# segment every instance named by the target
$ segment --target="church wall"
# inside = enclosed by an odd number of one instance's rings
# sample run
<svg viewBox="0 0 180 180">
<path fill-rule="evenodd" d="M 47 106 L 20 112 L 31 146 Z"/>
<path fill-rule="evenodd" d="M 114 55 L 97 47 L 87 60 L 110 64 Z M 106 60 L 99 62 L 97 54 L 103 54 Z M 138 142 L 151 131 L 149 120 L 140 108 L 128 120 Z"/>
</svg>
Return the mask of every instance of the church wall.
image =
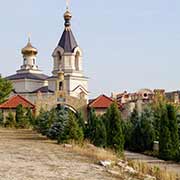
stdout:
<svg viewBox="0 0 180 180">
<path fill-rule="evenodd" d="M 22 80 L 11 81 L 13 82 L 13 86 L 16 92 L 31 92 L 36 90 L 37 89 L 42 87 L 46 84 L 45 81 L 33 80 L 22 79 Z"/>
</svg>

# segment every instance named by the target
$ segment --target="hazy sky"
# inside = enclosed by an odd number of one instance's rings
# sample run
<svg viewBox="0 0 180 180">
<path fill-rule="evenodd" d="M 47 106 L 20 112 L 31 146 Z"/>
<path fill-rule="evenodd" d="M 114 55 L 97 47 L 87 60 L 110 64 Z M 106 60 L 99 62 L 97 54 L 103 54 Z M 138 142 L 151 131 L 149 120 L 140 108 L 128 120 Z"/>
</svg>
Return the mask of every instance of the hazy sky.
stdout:
<svg viewBox="0 0 180 180">
<path fill-rule="evenodd" d="M 164 88 L 167 90 L 175 90 L 180 89 L 180 0 L 86 0 L 71 0 L 71 11 L 73 15 L 72 24 L 72 29 L 80 47 L 83 49 L 83 57 L 84 71 L 86 76 L 90 77 L 89 84 L 89 90 L 91 93 L 91 97 L 104 93 L 108 95 L 112 92 L 130 91 L 135 91 L 141 88 Z M 45 74 L 51 74 L 53 62 L 51 55 L 60 38 L 64 28 L 63 14 L 65 10 L 65 0 L 0 0 L 0 45 L 1 59 L 0 72 L 4 76 L 12 74 L 18 69 L 22 63 L 21 48 L 26 45 L 28 33 L 30 32 L 33 45 L 39 49 L 37 63 Z"/>
</svg>

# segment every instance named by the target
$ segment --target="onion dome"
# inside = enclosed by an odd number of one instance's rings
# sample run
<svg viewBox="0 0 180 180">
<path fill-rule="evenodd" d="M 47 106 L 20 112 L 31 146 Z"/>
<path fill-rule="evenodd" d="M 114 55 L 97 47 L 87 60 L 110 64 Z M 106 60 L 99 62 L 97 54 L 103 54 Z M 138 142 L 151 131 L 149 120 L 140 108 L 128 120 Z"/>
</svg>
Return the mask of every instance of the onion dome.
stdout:
<svg viewBox="0 0 180 180">
<path fill-rule="evenodd" d="M 72 17 L 72 14 L 71 13 L 68 9 L 64 14 L 65 25 L 64 23 L 65 27 L 69 27 L 71 24 L 70 25 L 70 21 Z"/>
<path fill-rule="evenodd" d="M 29 37 L 27 45 L 23 48 L 21 52 L 22 52 L 23 55 L 35 55 L 39 52 L 38 51 L 35 47 L 33 47 L 30 41 L 30 39 Z"/>
</svg>

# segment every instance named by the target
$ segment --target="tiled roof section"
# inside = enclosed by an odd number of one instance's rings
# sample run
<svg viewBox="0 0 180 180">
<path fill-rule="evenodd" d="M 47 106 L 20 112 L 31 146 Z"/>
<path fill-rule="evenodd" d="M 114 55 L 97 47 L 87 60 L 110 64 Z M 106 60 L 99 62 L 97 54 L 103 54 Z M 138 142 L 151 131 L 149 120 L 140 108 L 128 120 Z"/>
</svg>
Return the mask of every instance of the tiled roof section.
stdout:
<svg viewBox="0 0 180 180">
<path fill-rule="evenodd" d="M 45 80 L 49 77 L 47 75 L 41 74 L 26 73 L 21 73 L 23 74 L 19 73 L 21 74 L 16 74 L 6 77 L 6 79 L 11 80 L 26 79 L 41 80 Z"/>
<path fill-rule="evenodd" d="M 108 108 L 113 102 L 114 104 L 114 100 L 104 95 L 102 95 L 97 98 L 91 101 L 88 106 L 94 108 Z"/>
<path fill-rule="evenodd" d="M 32 92 L 33 93 L 39 93 L 37 92 L 45 93 L 49 93 L 47 92 L 53 93 L 54 91 L 48 89 L 48 86 L 43 86 L 45 87 L 42 87 Z"/>
<path fill-rule="evenodd" d="M 71 29 L 65 29 L 58 44 L 58 46 L 59 46 L 64 49 L 65 54 L 66 52 L 68 53 L 72 53 L 77 46 L 78 48 L 78 45 L 72 32 Z"/>
<path fill-rule="evenodd" d="M 15 109 L 18 105 L 23 104 L 21 105 L 25 108 L 29 108 L 34 109 L 35 107 L 35 105 L 34 105 L 30 102 L 21 96 L 19 95 L 15 95 L 17 96 L 14 96 L 9 99 L 5 102 L 0 105 L 0 109 Z"/>
</svg>

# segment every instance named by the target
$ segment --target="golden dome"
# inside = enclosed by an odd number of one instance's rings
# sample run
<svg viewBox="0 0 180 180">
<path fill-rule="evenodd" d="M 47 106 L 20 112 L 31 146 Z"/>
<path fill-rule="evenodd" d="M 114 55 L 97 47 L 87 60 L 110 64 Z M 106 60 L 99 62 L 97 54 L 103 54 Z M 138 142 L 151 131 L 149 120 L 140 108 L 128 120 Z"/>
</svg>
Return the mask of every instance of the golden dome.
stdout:
<svg viewBox="0 0 180 180">
<path fill-rule="evenodd" d="M 34 47 L 32 45 L 30 41 L 30 38 L 27 44 L 22 50 L 22 52 L 21 50 L 22 54 L 32 54 L 36 55 L 38 52 L 38 50 Z"/>
<path fill-rule="evenodd" d="M 72 17 L 72 15 L 68 9 L 64 14 L 64 19 L 66 20 L 70 20 Z"/>
</svg>

